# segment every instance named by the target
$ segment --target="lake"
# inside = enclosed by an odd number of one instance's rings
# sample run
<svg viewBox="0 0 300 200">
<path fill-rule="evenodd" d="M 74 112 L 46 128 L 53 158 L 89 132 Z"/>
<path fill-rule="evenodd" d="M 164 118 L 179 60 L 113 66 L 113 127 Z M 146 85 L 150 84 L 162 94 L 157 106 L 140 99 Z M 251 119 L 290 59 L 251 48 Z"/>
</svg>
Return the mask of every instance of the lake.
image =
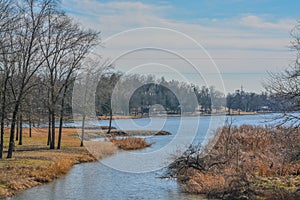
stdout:
<svg viewBox="0 0 300 200">
<path fill-rule="evenodd" d="M 183 151 L 190 144 L 205 143 L 209 138 L 213 136 L 213 130 L 222 125 L 227 120 L 232 121 L 233 125 L 249 124 L 256 125 L 265 125 L 275 114 L 267 114 L 265 115 L 249 115 L 226 117 L 215 116 L 197 117 L 185 117 L 151 118 L 116 120 L 113 121 L 113 126 L 127 130 L 136 130 L 143 129 L 156 130 L 160 129 L 171 132 L 174 135 L 166 136 L 154 136 L 145 138 L 149 141 L 155 143 L 150 147 L 143 150 L 120 153 L 99 162 L 81 164 L 74 166 L 70 172 L 64 177 L 45 185 L 38 186 L 27 190 L 9 199 L 18 200 L 31 199 L 29 200 L 51 199 L 55 200 L 78 199 L 78 200 L 119 199 L 203 199 L 198 195 L 191 195 L 183 193 L 180 189 L 175 180 L 163 179 L 158 178 L 163 174 L 165 166 L 172 161 L 171 155 L 178 151 Z M 99 125 L 108 125 L 108 121 L 102 120 Z M 89 122 L 91 125 L 99 122 Z"/>
</svg>

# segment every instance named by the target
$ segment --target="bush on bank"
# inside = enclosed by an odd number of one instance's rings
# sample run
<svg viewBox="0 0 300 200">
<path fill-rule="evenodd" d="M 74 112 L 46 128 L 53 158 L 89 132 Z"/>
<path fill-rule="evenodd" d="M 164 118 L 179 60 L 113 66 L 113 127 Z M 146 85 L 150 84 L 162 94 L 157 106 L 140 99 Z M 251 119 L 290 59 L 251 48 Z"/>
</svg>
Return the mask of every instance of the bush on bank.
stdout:
<svg viewBox="0 0 300 200">
<path fill-rule="evenodd" d="M 176 178 L 184 191 L 191 193 L 205 194 L 207 197 L 227 199 L 251 199 L 255 198 L 274 199 L 274 197 L 284 199 L 300 199 L 300 133 L 298 129 L 282 127 L 274 128 L 245 125 L 238 127 L 228 125 L 217 130 L 217 137 L 214 138 L 215 144 L 212 148 L 207 147 L 201 150 L 201 146 L 192 146 L 182 155 L 177 157 L 173 163 L 169 165 L 166 176 Z"/>
</svg>

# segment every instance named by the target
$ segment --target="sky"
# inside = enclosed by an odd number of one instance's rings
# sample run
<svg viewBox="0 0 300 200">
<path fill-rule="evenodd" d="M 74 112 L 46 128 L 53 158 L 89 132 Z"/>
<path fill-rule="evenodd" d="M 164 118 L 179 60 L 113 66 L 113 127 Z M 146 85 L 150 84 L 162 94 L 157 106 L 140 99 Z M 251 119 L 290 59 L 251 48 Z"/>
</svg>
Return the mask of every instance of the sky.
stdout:
<svg viewBox="0 0 300 200">
<path fill-rule="evenodd" d="M 219 90 L 225 93 L 232 92 L 242 87 L 247 91 L 260 92 L 264 91 L 262 83 L 266 82 L 270 72 L 279 72 L 292 65 L 296 58 L 296 53 L 289 48 L 291 39 L 290 32 L 297 23 L 299 17 L 300 0 L 198 0 L 183 1 L 178 0 L 170 1 L 164 0 L 152 1 L 148 0 L 134 1 L 69 0 L 62 0 L 63 9 L 85 27 L 101 31 L 102 45 L 94 51 L 104 59 L 115 60 L 115 66 L 123 72 L 128 73 L 154 74 L 158 77 L 164 76 L 168 79 L 178 79 L 192 83 L 209 86 L 214 85 Z"/>
</svg>

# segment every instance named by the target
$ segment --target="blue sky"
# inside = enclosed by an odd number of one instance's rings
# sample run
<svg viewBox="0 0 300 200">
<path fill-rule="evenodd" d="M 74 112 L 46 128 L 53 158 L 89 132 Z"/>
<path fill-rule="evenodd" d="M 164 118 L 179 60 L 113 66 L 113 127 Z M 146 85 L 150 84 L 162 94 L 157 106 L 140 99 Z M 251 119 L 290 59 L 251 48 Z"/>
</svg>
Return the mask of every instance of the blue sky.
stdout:
<svg viewBox="0 0 300 200">
<path fill-rule="evenodd" d="M 174 12 L 170 15 L 168 17 L 179 19 L 184 19 L 188 21 L 191 19 L 208 18 L 233 18 L 240 15 L 250 14 L 266 16 L 269 15 L 270 19 L 289 18 L 297 18 L 299 14 L 299 1 L 295 0 L 288 1 L 286 0 L 253 0 L 249 1 L 245 0 L 207 0 L 201 1 L 167 1 L 176 7 L 178 12 Z M 144 1 L 149 3 L 152 1 Z"/>
<path fill-rule="evenodd" d="M 180 0 L 174 0 L 170 1 L 164 0 L 159 1 L 147 0 L 143 0 L 139 1 L 115 1 L 116 2 L 141 2 L 144 4 L 150 5 L 165 6 L 170 8 L 169 11 L 163 14 L 170 19 L 182 20 L 186 20 L 188 22 L 201 18 L 233 18 L 239 15 L 249 14 L 262 15 L 268 15 L 274 19 L 285 18 L 295 18 L 295 19 L 299 17 L 299 10 L 300 2 L 297 0 L 253 0 L 249 1 L 245 0 L 192 0 L 188 1 Z M 114 2 L 113 1 L 99 0 L 97 2 L 106 3 Z"/>
<path fill-rule="evenodd" d="M 158 1 L 143 0 L 139 1 L 107 1 L 85 0 L 62 0 L 63 8 L 83 25 L 101 31 L 102 40 L 106 42 L 105 49 L 98 51 L 102 56 L 111 58 L 116 52 L 120 53 L 138 47 L 137 44 L 150 46 L 155 44 L 173 52 L 179 52 L 196 65 L 206 79 L 203 83 L 215 85 L 219 88 L 221 85 L 213 74 L 220 74 L 225 87 L 224 92 L 233 91 L 243 85 L 245 90 L 259 92 L 264 90 L 261 84 L 268 76 L 267 72 L 278 72 L 292 64 L 295 57 L 295 52 L 291 51 L 288 47 L 291 38 L 289 32 L 296 25 L 299 18 L 300 0 L 294 0 L 247 0 L 218 0 L 168 1 L 164 0 Z M 182 37 L 171 31 L 154 31 L 151 36 L 145 31 L 132 31 L 120 37 L 114 37 L 114 40 L 119 42 L 106 41 L 107 38 L 124 31 L 144 27 L 156 27 L 165 28 L 183 33 L 202 45 L 217 66 L 217 70 L 206 70 L 211 66 L 206 61 L 210 58 L 204 59 L 205 54 L 198 52 L 204 49 L 198 49 Z M 180 74 L 190 74 L 195 72 L 183 66 L 178 66 L 178 62 L 174 60 L 166 63 Z M 125 66 L 136 65 L 135 60 L 130 63 L 129 58 L 118 66 Z M 194 76 L 184 77 L 191 82 L 197 82 Z M 156 68 L 156 76 L 167 76 L 165 70 L 160 74 Z M 147 68 L 144 73 L 152 72 Z M 113 53 L 112 49 L 119 49 Z M 153 54 L 155 58 L 159 55 Z M 132 59 L 137 57 L 132 55 Z M 125 67 L 125 71 L 130 69 Z M 201 62 L 198 60 L 206 60 Z"/>
</svg>

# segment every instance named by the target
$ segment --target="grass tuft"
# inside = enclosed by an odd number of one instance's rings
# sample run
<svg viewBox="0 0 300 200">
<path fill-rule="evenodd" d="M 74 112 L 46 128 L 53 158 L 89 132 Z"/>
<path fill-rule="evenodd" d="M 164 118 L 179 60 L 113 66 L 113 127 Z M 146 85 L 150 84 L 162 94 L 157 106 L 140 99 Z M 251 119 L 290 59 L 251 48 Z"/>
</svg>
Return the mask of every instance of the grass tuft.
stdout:
<svg viewBox="0 0 300 200">
<path fill-rule="evenodd" d="M 111 142 L 120 148 L 124 150 L 135 150 L 142 149 L 148 147 L 149 147 L 153 144 L 152 143 L 148 143 L 145 139 L 134 137 L 128 137 L 120 138 L 112 137 L 110 140 Z"/>
</svg>

